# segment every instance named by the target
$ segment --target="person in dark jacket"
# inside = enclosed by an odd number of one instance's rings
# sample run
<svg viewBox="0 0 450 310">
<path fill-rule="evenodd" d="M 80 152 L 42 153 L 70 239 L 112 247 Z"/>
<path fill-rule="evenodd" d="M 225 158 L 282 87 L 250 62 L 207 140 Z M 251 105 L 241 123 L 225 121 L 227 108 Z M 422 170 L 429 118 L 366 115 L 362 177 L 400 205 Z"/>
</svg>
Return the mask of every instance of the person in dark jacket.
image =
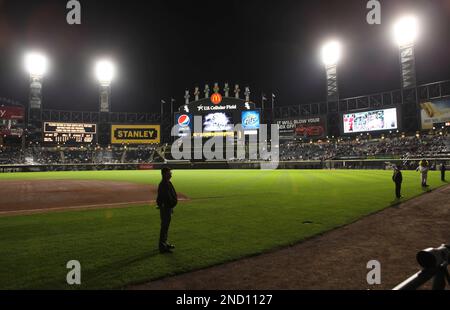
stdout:
<svg viewBox="0 0 450 310">
<path fill-rule="evenodd" d="M 169 228 L 173 212 L 173 210 L 176 206 L 178 202 L 177 195 L 174 187 L 170 181 L 172 177 L 172 173 L 170 168 L 165 167 L 161 170 L 162 176 L 162 180 L 158 188 L 157 204 L 160 211 L 161 225 L 160 232 L 159 245 L 159 249 L 161 253 L 170 253 L 175 247 L 167 242 Z"/>
<path fill-rule="evenodd" d="M 442 162 L 441 166 L 440 167 L 441 177 L 441 181 L 444 182 L 445 182 L 445 177 L 446 167 L 445 162 Z"/>
<path fill-rule="evenodd" d="M 398 199 L 402 198 L 401 193 L 401 185 L 403 180 L 402 178 L 401 167 L 399 166 L 394 166 L 394 173 L 392 179 L 394 181 L 395 185 L 395 194 L 397 198 Z"/>
</svg>

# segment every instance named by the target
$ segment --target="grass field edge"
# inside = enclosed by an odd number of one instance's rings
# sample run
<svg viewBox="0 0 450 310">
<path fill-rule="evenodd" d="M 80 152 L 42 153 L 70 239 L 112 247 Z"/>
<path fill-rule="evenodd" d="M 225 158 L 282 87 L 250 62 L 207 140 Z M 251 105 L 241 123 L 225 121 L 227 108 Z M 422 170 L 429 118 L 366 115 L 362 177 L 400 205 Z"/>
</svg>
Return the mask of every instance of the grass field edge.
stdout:
<svg viewBox="0 0 450 310">
<path fill-rule="evenodd" d="M 450 184 L 443 184 L 433 189 L 431 189 L 418 195 L 398 202 L 392 203 L 384 208 L 369 213 L 345 224 L 336 226 L 310 236 L 305 237 L 296 241 L 277 246 L 267 250 L 238 257 L 238 258 L 227 260 L 200 268 L 190 270 L 190 271 L 178 273 L 168 276 L 159 277 L 143 281 L 135 281 L 120 287 L 114 287 L 113 290 L 124 290 L 129 289 L 134 286 L 138 286 L 153 282 L 160 281 L 169 278 L 187 274 L 193 272 L 197 272 L 235 262 L 242 260 L 249 259 L 263 255 L 270 254 L 281 250 L 290 248 L 323 236 L 333 231 L 347 227 L 364 219 L 375 215 L 394 207 L 397 207 L 403 204 L 440 190 L 448 186 L 450 187 Z"/>
</svg>

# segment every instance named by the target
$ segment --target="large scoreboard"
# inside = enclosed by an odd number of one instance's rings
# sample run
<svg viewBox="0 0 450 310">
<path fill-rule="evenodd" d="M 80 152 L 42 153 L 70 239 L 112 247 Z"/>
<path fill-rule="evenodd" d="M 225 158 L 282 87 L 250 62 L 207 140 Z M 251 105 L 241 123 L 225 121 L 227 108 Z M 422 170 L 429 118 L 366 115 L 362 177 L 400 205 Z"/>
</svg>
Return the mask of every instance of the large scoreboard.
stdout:
<svg viewBox="0 0 450 310">
<path fill-rule="evenodd" d="M 97 124 L 73 123 L 51 122 L 45 122 L 44 125 L 43 136 L 44 142 L 51 143 L 91 143 L 95 142 L 97 131 Z"/>
<path fill-rule="evenodd" d="M 261 121 L 260 112 L 256 107 L 254 103 L 240 99 L 227 97 L 222 98 L 220 95 L 215 93 L 209 98 L 205 98 L 191 103 L 180 108 L 179 112 L 174 114 L 175 135 L 181 137 L 186 137 L 189 133 L 194 137 L 199 137 L 207 139 L 211 137 L 235 137 L 235 126 L 240 124 L 245 135 L 257 135 L 260 129 Z"/>
</svg>

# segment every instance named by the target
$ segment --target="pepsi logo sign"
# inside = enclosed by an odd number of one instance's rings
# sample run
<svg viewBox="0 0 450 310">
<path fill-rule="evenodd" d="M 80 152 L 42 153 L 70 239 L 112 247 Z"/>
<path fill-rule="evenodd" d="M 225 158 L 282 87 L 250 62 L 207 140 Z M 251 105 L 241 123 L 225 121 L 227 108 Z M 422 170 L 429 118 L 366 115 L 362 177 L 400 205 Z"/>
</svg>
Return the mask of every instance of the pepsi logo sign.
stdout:
<svg viewBox="0 0 450 310">
<path fill-rule="evenodd" d="M 189 126 L 191 122 L 190 117 L 187 115 L 181 115 L 178 119 L 178 125 L 181 127 L 189 127 Z"/>
</svg>

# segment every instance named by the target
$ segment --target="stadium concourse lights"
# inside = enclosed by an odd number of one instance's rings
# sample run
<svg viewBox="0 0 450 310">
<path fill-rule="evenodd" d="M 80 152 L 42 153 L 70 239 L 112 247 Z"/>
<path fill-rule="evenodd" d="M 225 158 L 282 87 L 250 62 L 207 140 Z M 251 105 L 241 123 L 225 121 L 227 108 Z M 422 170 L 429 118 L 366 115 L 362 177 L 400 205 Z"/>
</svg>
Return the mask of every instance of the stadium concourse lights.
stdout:
<svg viewBox="0 0 450 310">
<path fill-rule="evenodd" d="M 102 86 L 109 86 L 111 83 L 115 75 L 115 67 L 113 63 L 111 61 L 107 60 L 101 60 L 96 63 L 95 70 L 96 76 L 98 80 Z"/>
<path fill-rule="evenodd" d="M 405 16 L 399 19 L 398 19 L 393 28 L 393 32 L 395 41 L 399 47 L 408 46 L 414 44 L 417 38 L 418 32 L 418 22 L 416 17 L 412 16 Z"/>
<path fill-rule="evenodd" d="M 321 52 L 322 60 L 325 66 L 333 66 L 337 65 L 341 58 L 342 54 L 342 48 L 341 44 L 337 41 L 329 41 L 323 45 Z"/>
<path fill-rule="evenodd" d="M 26 69 L 32 78 L 40 78 L 44 76 L 47 71 L 48 63 L 47 57 L 42 54 L 37 52 L 31 52 L 25 55 L 25 65 Z"/>
</svg>

